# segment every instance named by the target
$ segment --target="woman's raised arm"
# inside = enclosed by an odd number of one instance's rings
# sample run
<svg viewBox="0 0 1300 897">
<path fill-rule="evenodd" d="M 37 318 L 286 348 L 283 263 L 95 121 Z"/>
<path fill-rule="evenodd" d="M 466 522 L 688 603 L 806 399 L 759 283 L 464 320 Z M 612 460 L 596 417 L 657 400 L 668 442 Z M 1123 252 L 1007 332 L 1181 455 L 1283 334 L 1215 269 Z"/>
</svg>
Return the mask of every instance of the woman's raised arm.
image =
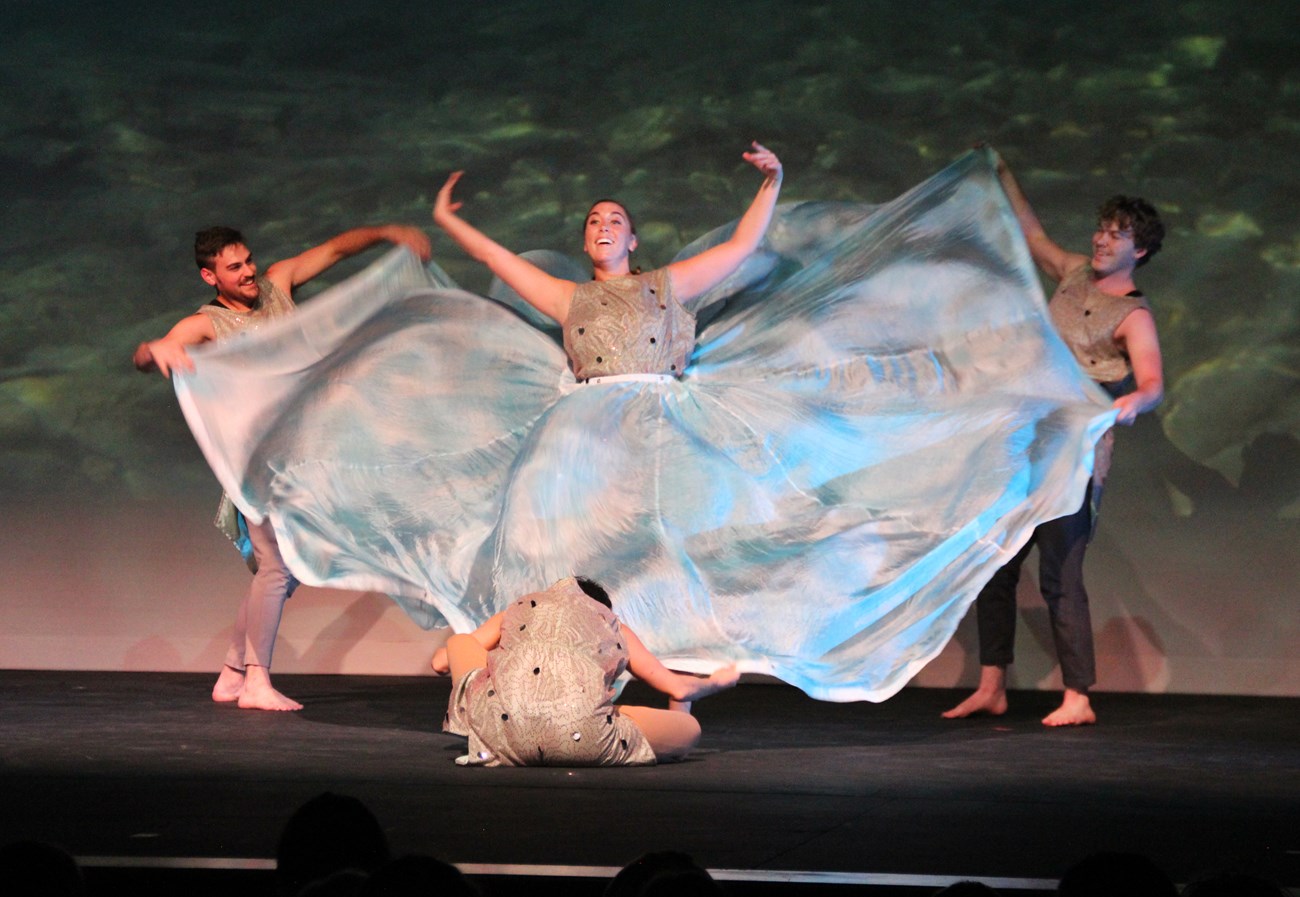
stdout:
<svg viewBox="0 0 1300 897">
<path fill-rule="evenodd" d="M 487 266 L 492 272 L 538 310 L 563 324 L 576 286 L 574 282 L 552 276 L 489 238 L 457 215 L 463 203 L 452 200 L 452 191 L 464 172 L 458 171 L 452 173 L 438 193 L 433 210 L 433 220 L 471 257 Z"/>
<path fill-rule="evenodd" d="M 743 154 L 744 159 L 764 173 L 765 178 L 749 208 L 739 222 L 731 238 L 724 242 L 688 259 L 672 263 L 668 268 L 674 292 L 679 301 L 686 301 L 703 293 L 720 282 L 737 269 L 744 260 L 758 248 L 770 223 L 779 194 L 783 175 L 782 163 L 775 154 L 755 141 L 751 151 Z"/>
</svg>

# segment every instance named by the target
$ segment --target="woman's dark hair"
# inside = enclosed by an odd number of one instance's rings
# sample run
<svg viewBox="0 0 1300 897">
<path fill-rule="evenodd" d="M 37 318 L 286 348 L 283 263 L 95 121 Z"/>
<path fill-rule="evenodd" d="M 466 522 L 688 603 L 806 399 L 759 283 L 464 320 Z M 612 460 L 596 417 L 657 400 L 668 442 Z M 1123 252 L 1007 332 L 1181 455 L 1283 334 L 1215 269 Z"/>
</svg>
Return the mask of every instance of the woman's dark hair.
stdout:
<svg viewBox="0 0 1300 897">
<path fill-rule="evenodd" d="M 590 216 L 596 205 L 603 203 L 610 203 L 619 206 L 622 210 L 628 222 L 630 230 L 633 235 L 637 233 L 634 220 L 627 206 L 622 201 L 612 198 L 607 197 L 596 200 L 591 204 L 587 213 L 583 220 L 585 229 L 587 218 Z"/>
<path fill-rule="evenodd" d="M 598 583 L 585 577 L 577 576 L 575 578 L 582 591 L 594 600 L 612 610 L 612 604 L 608 593 L 605 588 Z"/>
<path fill-rule="evenodd" d="M 1105 201 L 1098 210 L 1098 223 L 1114 222 L 1122 228 L 1132 230 L 1135 249 L 1147 250 L 1137 261 L 1136 266 L 1143 265 L 1160 250 L 1165 233 L 1165 228 L 1156 209 L 1143 198 L 1117 195 Z"/>
</svg>

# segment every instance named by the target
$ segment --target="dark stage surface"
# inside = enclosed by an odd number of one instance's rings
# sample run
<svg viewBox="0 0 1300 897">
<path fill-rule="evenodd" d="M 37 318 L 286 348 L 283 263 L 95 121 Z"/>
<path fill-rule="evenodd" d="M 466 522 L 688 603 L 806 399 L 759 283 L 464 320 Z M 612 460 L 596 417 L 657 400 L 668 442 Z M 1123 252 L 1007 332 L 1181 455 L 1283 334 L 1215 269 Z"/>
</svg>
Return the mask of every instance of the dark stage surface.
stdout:
<svg viewBox="0 0 1300 897">
<path fill-rule="evenodd" d="M 793 870 L 825 881 L 924 885 L 961 878 L 999 879 L 1005 889 L 1042 887 L 1089 851 L 1111 849 L 1145 852 L 1180 882 L 1228 865 L 1258 871 L 1296 888 L 1300 875 L 1300 700 L 1275 698 L 1097 694 L 1100 726 L 1048 731 L 1037 720 L 1055 705 L 1053 693 L 1016 692 L 1008 717 L 949 722 L 938 716 L 960 693 L 913 688 L 882 704 L 820 704 L 785 686 L 754 684 L 708 699 L 695 708 L 705 731 L 701 749 L 685 764 L 639 769 L 470 769 L 453 764 L 462 742 L 438 731 L 449 683 L 432 678 L 281 676 L 276 685 L 307 705 L 300 714 L 244 712 L 206 700 L 211 678 L 192 674 L 1 672 L 0 843 L 26 837 L 55 841 L 95 867 L 135 857 L 182 865 L 194 858 L 269 860 L 281 826 L 297 805 L 324 789 L 358 796 L 376 812 L 396 852 L 425 852 L 486 873 L 536 865 L 575 876 L 621 865 L 648 849 L 682 849 L 713 870 L 739 870 L 775 882 Z"/>
</svg>

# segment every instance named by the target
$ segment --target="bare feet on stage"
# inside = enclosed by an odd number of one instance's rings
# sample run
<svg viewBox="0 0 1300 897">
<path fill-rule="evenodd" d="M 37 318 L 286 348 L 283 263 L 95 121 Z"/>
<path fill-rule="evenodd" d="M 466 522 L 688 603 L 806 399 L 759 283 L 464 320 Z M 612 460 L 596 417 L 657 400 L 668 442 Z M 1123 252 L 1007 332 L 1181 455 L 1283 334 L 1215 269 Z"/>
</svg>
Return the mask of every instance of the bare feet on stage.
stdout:
<svg viewBox="0 0 1300 897">
<path fill-rule="evenodd" d="M 272 686 L 269 672 L 266 667 L 250 664 L 246 667 L 244 686 L 238 700 L 238 706 L 242 709 L 255 709 L 279 711 L 294 711 L 302 709 L 302 704 L 289 698 L 281 693 Z"/>
<path fill-rule="evenodd" d="M 1005 667 L 985 666 L 981 668 L 980 682 L 975 692 L 955 707 L 941 714 L 944 718 L 954 719 L 983 714 L 997 716 L 1005 714 L 1008 708 Z M 1050 727 L 1074 726 L 1095 724 L 1096 718 L 1087 693 L 1066 688 L 1062 705 L 1042 720 L 1043 724 Z"/>
<path fill-rule="evenodd" d="M 963 718 L 974 715 L 990 715 L 997 716 L 1005 714 L 1008 708 L 1005 668 L 997 666 L 982 666 L 980 680 L 975 692 L 955 707 L 943 713 L 943 717 L 949 719 Z"/>
<path fill-rule="evenodd" d="M 244 672 L 225 665 L 213 689 L 212 696 L 214 701 L 225 703 L 236 702 L 241 709 L 256 709 L 278 711 L 294 711 L 302 709 L 302 704 L 282 694 L 272 686 L 268 669 L 257 665 L 249 665 Z"/>
<path fill-rule="evenodd" d="M 1062 705 L 1042 720 L 1044 725 L 1053 727 L 1087 725 L 1096 724 L 1096 716 L 1090 704 L 1090 699 L 1086 693 L 1066 688 Z"/>
<path fill-rule="evenodd" d="M 212 695 L 213 700 L 219 703 L 228 703 L 237 701 L 242 693 L 245 677 L 243 671 L 237 670 L 229 666 L 223 666 L 218 679 L 213 688 Z"/>
</svg>

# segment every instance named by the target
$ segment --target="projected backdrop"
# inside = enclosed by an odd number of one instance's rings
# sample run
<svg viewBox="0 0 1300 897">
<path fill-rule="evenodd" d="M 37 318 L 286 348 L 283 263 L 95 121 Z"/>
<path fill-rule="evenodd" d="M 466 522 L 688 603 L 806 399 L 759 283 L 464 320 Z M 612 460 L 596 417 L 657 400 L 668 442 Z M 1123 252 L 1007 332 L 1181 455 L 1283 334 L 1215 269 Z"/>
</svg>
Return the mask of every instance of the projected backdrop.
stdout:
<svg viewBox="0 0 1300 897">
<path fill-rule="evenodd" d="M 236 4 L 178 16 L 169 4 L 10 5 L 0 47 L 0 427 L 0 666 L 213 669 L 246 574 L 208 522 L 217 491 L 162 378 L 134 373 L 129 353 L 208 298 L 190 257 L 193 231 L 218 222 L 242 228 L 263 264 L 296 252 L 350 226 L 393 220 L 428 226 L 433 194 L 449 170 L 467 169 L 461 189 L 472 221 L 508 246 L 580 252 L 580 221 L 592 199 L 615 194 L 637 213 L 643 267 L 664 262 L 688 240 L 740 213 L 754 188 L 738 154 L 755 138 L 779 150 L 787 167 L 783 199 L 888 200 L 934 172 L 980 139 L 993 143 L 1012 164 L 1049 233 L 1069 249 L 1086 249 L 1098 201 L 1115 192 L 1143 194 L 1160 208 L 1170 229 L 1163 253 L 1138 275 L 1154 306 L 1165 354 L 1167 397 L 1160 411 L 1120 434 L 1116 465 L 1089 567 L 1103 688 L 1300 693 L 1296 604 L 1300 525 L 1300 165 L 1300 8 L 1281 0 L 1257 5 L 1247 17 L 1212 4 L 883 3 L 830 0 L 823 3 L 490 3 L 313 4 L 310 14 L 263 16 Z M 304 592 L 290 604 L 277 665 L 284 670 L 419 670 L 429 638 L 376 597 Z M 1040 602 L 1026 594 L 1019 686 L 1052 683 Z M 974 669 L 966 629 L 921 681 L 951 685 Z M 483 289 L 485 276 L 440 234 L 434 256 L 460 283 Z"/>
</svg>

